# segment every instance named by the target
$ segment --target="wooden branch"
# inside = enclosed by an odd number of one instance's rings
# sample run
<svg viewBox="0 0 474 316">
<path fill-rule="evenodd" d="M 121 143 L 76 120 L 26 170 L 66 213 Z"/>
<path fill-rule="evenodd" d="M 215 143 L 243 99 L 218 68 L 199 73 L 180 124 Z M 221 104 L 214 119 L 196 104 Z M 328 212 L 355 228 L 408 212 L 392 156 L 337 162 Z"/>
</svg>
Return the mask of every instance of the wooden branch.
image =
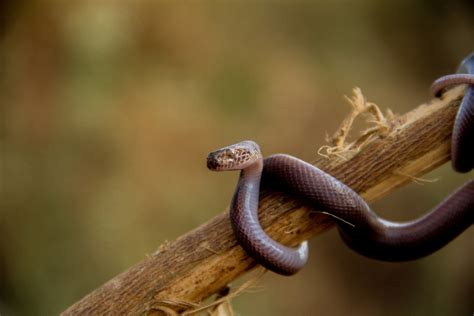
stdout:
<svg viewBox="0 0 474 316">
<path fill-rule="evenodd" d="M 196 304 L 223 288 L 231 281 L 255 266 L 254 260 L 250 259 L 236 242 L 228 218 L 228 213 L 224 212 L 173 242 L 161 246 L 158 251 L 101 286 L 67 309 L 62 315 L 87 314 L 159 314 L 165 309 L 170 309 L 180 312 L 186 309 L 186 303 Z M 314 164 L 336 177 L 361 194 L 369 202 L 376 200 L 407 183 L 416 177 L 430 171 L 449 160 L 451 131 L 454 118 L 465 87 L 458 87 L 447 92 L 442 100 L 436 99 L 409 112 L 391 122 L 393 126 L 392 131 L 388 136 L 373 141 L 348 161 L 335 161 L 320 157 Z M 260 202 L 261 221 L 269 235 L 286 244 L 295 245 L 324 231 L 333 226 L 331 219 L 326 216 L 312 212 L 287 195 L 277 192 L 271 192 L 263 189 Z"/>
</svg>

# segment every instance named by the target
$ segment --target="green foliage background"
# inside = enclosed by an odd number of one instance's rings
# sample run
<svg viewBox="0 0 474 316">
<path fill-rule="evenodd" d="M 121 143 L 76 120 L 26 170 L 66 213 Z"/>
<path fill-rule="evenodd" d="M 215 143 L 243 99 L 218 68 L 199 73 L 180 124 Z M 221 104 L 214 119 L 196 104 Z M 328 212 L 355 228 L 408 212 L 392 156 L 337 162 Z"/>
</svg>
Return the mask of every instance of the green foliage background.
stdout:
<svg viewBox="0 0 474 316">
<path fill-rule="evenodd" d="M 244 139 L 257 140 L 266 154 L 283 151 L 311 161 L 324 141 L 325 134 L 333 132 L 349 109 L 341 97 L 359 85 L 369 100 L 400 114 L 430 99 L 428 87 L 436 77 L 455 71 L 458 62 L 474 48 L 474 8 L 471 1 L 202 1 L 2 1 L 0 50 L 2 58 L 0 106 L 1 110 L 0 315 L 54 315 L 156 249 L 161 243 L 175 238 L 223 211 L 233 192 L 237 174 L 217 174 L 206 171 L 205 158 L 209 150 Z M 375 262 L 357 255 L 344 247 L 335 230 L 312 240 L 310 265 L 291 279 L 268 274 L 261 283 L 261 291 L 245 294 L 232 301 L 239 315 L 417 315 L 470 315 L 474 311 L 473 234 L 470 230 L 440 252 L 420 261 L 396 264 Z M 455 174 L 447 164 L 426 178 L 440 178 L 435 184 L 412 185 L 373 205 L 380 214 L 395 220 L 408 220 L 428 210 L 468 177 Z"/>
</svg>

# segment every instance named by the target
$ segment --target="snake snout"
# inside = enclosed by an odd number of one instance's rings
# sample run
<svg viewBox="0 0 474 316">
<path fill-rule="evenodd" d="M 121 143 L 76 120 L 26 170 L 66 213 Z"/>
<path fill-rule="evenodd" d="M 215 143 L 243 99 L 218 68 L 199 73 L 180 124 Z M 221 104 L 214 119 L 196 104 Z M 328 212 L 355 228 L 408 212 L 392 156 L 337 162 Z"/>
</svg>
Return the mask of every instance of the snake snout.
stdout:
<svg viewBox="0 0 474 316">
<path fill-rule="evenodd" d="M 209 170 L 218 171 L 219 169 L 219 164 L 218 160 L 213 153 L 210 153 L 207 158 L 207 167 Z"/>
<path fill-rule="evenodd" d="M 210 153 L 207 158 L 207 166 L 209 170 L 216 171 L 230 170 L 233 166 L 235 157 L 233 151 L 227 148 L 225 148 Z"/>
</svg>

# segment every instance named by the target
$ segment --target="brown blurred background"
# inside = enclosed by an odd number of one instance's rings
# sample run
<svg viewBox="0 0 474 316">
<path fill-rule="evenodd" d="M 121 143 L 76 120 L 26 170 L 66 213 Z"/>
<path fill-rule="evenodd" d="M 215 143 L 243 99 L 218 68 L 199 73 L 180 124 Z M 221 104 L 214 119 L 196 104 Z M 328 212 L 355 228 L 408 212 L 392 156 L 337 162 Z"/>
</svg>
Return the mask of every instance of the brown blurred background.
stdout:
<svg viewBox="0 0 474 316">
<path fill-rule="evenodd" d="M 237 178 L 237 173 L 218 174 L 207 171 L 204 160 L 209 150 L 244 139 L 258 140 L 265 153 L 286 152 L 312 161 L 327 132 L 332 134 L 349 109 L 342 96 L 358 85 L 370 101 L 401 114 L 430 99 L 428 87 L 436 77 L 454 71 L 459 61 L 474 49 L 474 7 L 472 1 L 295 1 L 256 2 L 244 1 L 187 2 L 155 1 L 37 1 L 1 1 L 0 49 L 2 58 L 0 107 L 1 111 L 0 315 L 54 315 L 156 249 L 161 243 L 175 238 L 222 212 L 230 200 Z M 243 294 L 232 301 L 239 315 L 402 315 L 470 315 L 474 312 L 473 233 L 471 229 L 438 253 L 416 262 L 395 264 L 371 261 L 348 250 L 334 230 L 312 240 L 310 262 L 303 271 L 290 279 L 267 273 L 257 292 Z M 375 210 L 389 219 L 408 220 L 428 210 L 470 175 L 456 175 L 447 164 L 426 177 L 440 179 L 434 183 L 408 186 L 374 205 Z"/>
</svg>

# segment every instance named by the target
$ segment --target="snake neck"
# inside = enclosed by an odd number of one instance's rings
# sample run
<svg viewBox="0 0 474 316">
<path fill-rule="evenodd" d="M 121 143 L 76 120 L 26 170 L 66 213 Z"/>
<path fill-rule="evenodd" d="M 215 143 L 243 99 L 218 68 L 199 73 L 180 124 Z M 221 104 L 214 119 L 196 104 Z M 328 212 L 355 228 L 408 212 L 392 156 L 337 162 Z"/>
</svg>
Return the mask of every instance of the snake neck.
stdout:
<svg viewBox="0 0 474 316">
<path fill-rule="evenodd" d="M 259 196 L 260 187 L 261 175 L 263 168 L 263 159 L 256 160 L 256 162 L 242 170 L 241 171 L 236 191 L 233 198 L 232 205 L 231 209 L 235 209 L 239 215 L 245 212 L 250 212 L 249 217 L 256 217 L 257 216 Z"/>
<path fill-rule="evenodd" d="M 261 176 L 263 168 L 263 159 L 259 158 L 261 159 L 256 160 L 254 163 L 242 170 L 241 171 L 239 180 L 244 183 L 249 182 L 257 182 L 259 185 L 261 178 Z"/>
</svg>

